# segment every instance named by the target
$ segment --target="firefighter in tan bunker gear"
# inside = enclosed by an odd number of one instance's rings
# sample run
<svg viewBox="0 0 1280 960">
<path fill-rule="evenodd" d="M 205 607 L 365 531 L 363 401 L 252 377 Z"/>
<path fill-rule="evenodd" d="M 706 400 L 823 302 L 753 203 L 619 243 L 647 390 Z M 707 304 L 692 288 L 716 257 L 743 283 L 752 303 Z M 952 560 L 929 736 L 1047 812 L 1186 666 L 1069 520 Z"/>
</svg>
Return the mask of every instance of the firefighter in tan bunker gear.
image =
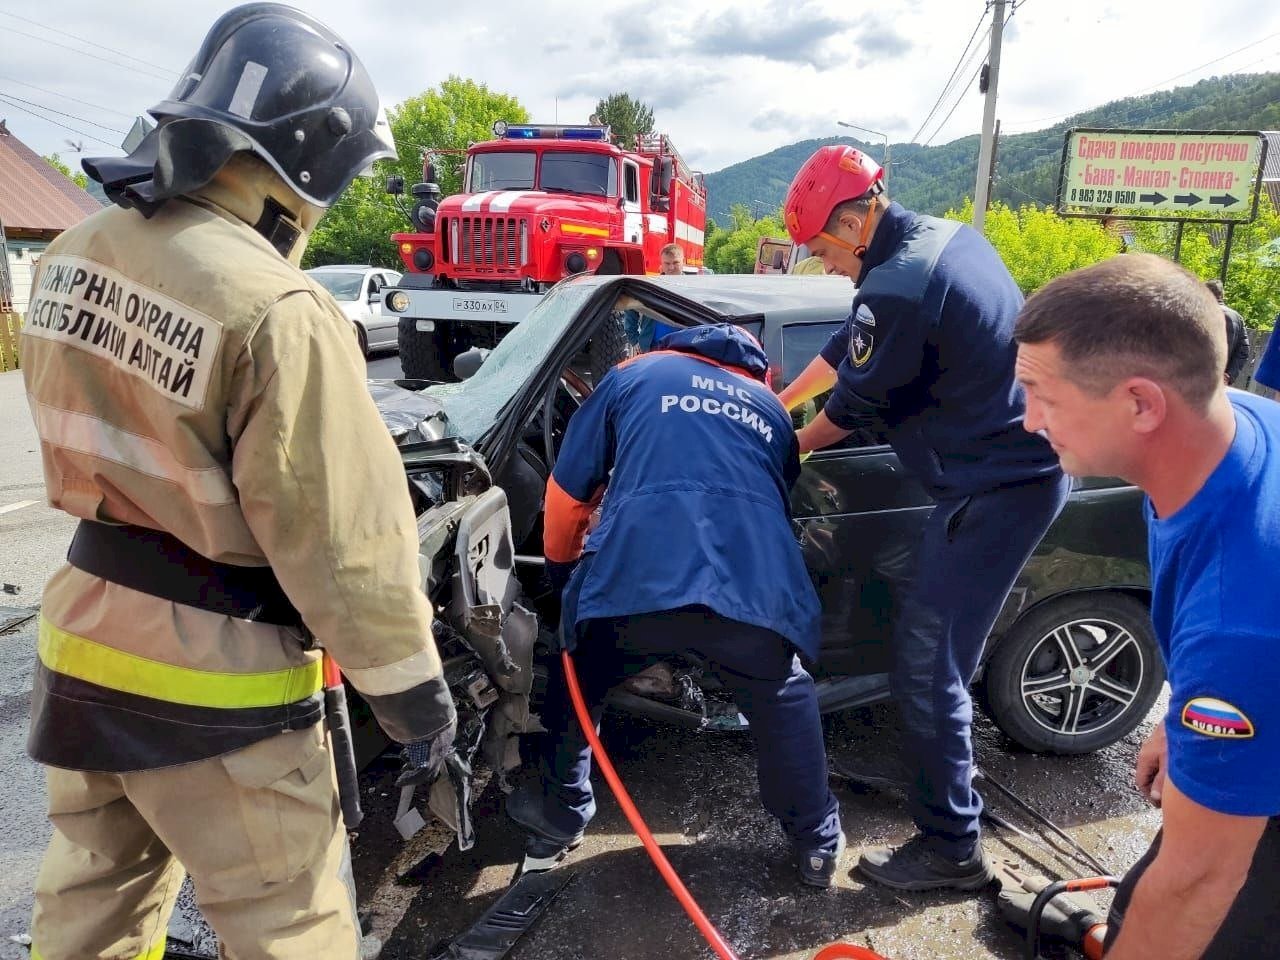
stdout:
<svg viewBox="0 0 1280 960">
<path fill-rule="evenodd" d="M 32 954 L 38 960 L 158 958 L 185 869 L 227 958 L 357 958 L 362 950 L 349 855 L 322 718 L 321 645 L 331 652 L 423 780 L 438 772 L 452 744 L 457 719 L 431 634 L 431 611 L 420 586 L 415 519 L 400 458 L 370 399 L 353 331 L 335 303 L 297 268 L 309 229 L 357 173 L 395 150 L 366 70 L 337 36 L 308 15 L 273 3 L 233 8 L 217 22 L 171 96 L 151 110 L 159 125 L 129 157 L 84 161 L 115 204 L 59 236 L 41 259 L 22 345 L 26 388 L 40 436 L 49 499 L 81 521 L 67 560 L 45 587 L 28 751 L 48 768 L 49 816 L 55 829 L 36 884 Z"/>
</svg>

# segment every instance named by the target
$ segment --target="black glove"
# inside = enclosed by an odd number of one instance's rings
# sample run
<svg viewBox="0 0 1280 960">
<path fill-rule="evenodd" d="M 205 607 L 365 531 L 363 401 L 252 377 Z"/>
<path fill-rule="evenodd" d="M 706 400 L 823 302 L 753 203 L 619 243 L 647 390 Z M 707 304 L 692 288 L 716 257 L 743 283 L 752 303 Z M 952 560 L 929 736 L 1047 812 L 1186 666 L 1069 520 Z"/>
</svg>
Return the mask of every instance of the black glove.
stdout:
<svg viewBox="0 0 1280 960">
<path fill-rule="evenodd" d="M 563 594 L 579 561 L 563 562 L 546 561 L 546 571 L 553 591 L 557 594 Z"/>
<path fill-rule="evenodd" d="M 397 787 L 413 786 L 433 783 L 444 768 L 445 761 L 453 750 L 456 731 L 456 720 L 431 737 L 407 743 L 402 751 L 404 767 L 396 782 Z"/>
</svg>

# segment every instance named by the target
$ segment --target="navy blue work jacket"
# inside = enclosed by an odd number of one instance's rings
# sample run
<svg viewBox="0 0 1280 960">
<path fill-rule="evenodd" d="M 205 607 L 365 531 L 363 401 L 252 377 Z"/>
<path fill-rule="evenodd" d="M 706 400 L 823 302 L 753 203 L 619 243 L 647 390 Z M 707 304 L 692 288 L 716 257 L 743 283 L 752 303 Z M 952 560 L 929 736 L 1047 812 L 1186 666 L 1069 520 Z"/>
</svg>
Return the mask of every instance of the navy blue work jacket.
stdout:
<svg viewBox="0 0 1280 960">
<path fill-rule="evenodd" d="M 547 490 L 544 543 L 547 560 L 562 563 L 583 557 L 565 593 L 564 618 L 573 630 L 586 621 L 702 605 L 729 619 L 769 629 L 785 637 L 811 661 L 818 655 L 820 606 L 789 521 L 789 490 L 799 473 L 798 448 L 790 417 L 763 380 L 768 358 L 750 336 L 736 326 L 727 324 L 679 330 L 660 341 L 657 350 L 619 365 L 603 379 L 571 420 Z M 588 516 L 603 497 L 601 522 L 582 545 Z"/>
<path fill-rule="evenodd" d="M 1024 431 L 1025 397 L 1014 377 L 1016 347 L 1011 334 L 1024 297 L 987 239 L 965 224 L 916 214 L 893 202 L 885 211 L 866 252 L 850 317 L 823 348 L 822 357 L 839 372 L 836 386 L 824 409 L 830 421 L 848 430 L 870 415 L 877 415 L 885 425 L 888 440 L 904 465 L 915 473 L 935 499 L 965 496 L 1055 472 L 1059 461 L 1046 440 Z"/>
</svg>

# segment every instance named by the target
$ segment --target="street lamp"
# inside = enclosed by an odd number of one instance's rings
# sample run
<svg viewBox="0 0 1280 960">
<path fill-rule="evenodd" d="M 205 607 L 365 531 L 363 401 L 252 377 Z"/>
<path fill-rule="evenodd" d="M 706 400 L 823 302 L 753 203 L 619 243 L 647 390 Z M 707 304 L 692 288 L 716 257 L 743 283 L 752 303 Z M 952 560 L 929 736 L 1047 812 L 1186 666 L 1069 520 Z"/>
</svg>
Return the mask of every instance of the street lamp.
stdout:
<svg viewBox="0 0 1280 960">
<path fill-rule="evenodd" d="M 886 180 L 889 174 L 890 162 L 890 144 L 888 135 L 885 133 L 842 121 L 837 121 L 837 125 L 847 128 L 859 130 L 883 138 L 885 142 L 884 149 L 883 166 Z"/>
</svg>

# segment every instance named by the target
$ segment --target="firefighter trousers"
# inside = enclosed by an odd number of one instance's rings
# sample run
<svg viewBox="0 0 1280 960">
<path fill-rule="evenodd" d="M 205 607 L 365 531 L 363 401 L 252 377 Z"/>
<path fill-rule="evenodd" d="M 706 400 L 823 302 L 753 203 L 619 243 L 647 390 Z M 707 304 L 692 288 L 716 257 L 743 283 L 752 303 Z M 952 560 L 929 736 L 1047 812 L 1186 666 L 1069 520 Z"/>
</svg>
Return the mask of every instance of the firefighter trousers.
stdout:
<svg viewBox="0 0 1280 960">
<path fill-rule="evenodd" d="M 223 756 L 173 767 L 119 774 L 48 769 L 49 815 L 54 831 L 36 883 L 32 960 L 160 960 L 164 953 L 167 924 L 186 870 L 192 876 L 198 905 L 218 936 L 223 960 L 298 960 L 322 957 L 355 960 L 360 956 L 360 939 L 347 838 L 341 824 L 335 779 L 322 725 L 278 735 Z"/>
</svg>

